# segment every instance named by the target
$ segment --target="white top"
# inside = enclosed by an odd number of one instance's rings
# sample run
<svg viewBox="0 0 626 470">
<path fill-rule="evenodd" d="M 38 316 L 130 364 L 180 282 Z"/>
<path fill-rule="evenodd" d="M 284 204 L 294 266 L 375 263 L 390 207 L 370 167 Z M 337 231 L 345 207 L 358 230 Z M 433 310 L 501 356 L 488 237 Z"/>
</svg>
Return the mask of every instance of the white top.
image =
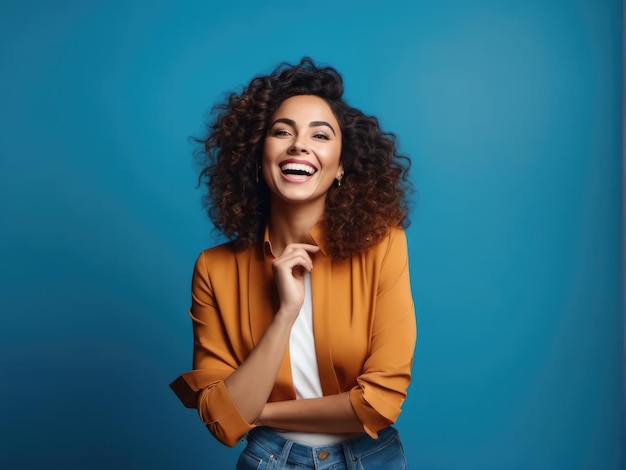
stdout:
<svg viewBox="0 0 626 470">
<path fill-rule="evenodd" d="M 297 399 L 317 398 L 323 396 L 317 363 L 314 338 L 310 273 L 306 271 L 304 276 L 305 288 L 305 294 L 304 301 L 298 316 L 291 329 L 289 347 L 293 382 Z M 345 435 L 338 434 L 315 433 L 290 431 L 291 432 L 280 432 L 281 436 L 301 444 L 311 446 L 330 445 L 346 440 Z"/>
</svg>

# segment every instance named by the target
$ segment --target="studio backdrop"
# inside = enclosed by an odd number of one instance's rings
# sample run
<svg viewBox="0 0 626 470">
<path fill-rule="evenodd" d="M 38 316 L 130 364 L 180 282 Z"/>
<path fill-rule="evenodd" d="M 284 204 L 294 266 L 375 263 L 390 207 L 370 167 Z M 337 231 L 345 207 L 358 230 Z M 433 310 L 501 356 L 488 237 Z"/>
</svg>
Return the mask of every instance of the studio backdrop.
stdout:
<svg viewBox="0 0 626 470">
<path fill-rule="evenodd" d="M 411 386 L 398 425 L 411 469 L 621 470 L 625 468 L 622 234 L 622 3 L 617 0 L 490 0 L 283 2 L 268 0 L 228 2 L 8 0 L 0 4 L 0 196 L 2 201 L 0 259 L 0 468 L 232 469 L 242 446 L 225 448 L 210 435 L 193 410 L 184 409 L 167 384 L 191 366 L 190 277 L 197 254 L 218 241 L 201 207 L 192 137 L 202 137 L 211 106 L 283 61 L 294 63 L 306 55 L 343 73 L 348 103 L 378 117 L 384 130 L 397 134 L 401 151 L 412 158 L 411 179 L 416 189 L 408 232 L 411 279 L 419 331 Z"/>
</svg>

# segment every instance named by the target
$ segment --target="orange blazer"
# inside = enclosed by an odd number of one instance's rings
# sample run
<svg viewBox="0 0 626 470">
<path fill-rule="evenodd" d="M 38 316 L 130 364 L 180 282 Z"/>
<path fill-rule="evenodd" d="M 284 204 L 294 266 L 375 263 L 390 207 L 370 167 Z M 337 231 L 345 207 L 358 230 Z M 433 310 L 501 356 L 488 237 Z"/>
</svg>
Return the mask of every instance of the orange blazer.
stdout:
<svg viewBox="0 0 626 470">
<path fill-rule="evenodd" d="M 378 431 L 394 423 L 399 415 L 410 381 L 416 334 L 416 324 L 410 286 L 406 237 L 401 229 L 393 228 L 383 240 L 368 250 L 345 259 L 330 259 L 324 250 L 323 235 L 318 225 L 310 232 L 320 251 L 313 255 L 314 268 L 311 274 L 314 337 L 322 391 L 325 396 L 349 391 L 351 403 L 367 434 L 376 439 Z M 192 305 L 190 311 L 194 335 L 193 370 L 178 377 L 170 386 L 186 406 L 198 409 L 200 416 L 212 434 L 225 445 L 234 446 L 254 425 L 245 420 L 231 400 L 223 380 L 243 362 L 264 334 L 279 306 L 271 265 L 273 257 L 266 230 L 264 242 L 243 251 L 234 251 L 230 243 L 203 251 L 196 261 L 192 283 Z M 295 399 L 288 350 L 284 355 L 269 402 Z"/>
</svg>

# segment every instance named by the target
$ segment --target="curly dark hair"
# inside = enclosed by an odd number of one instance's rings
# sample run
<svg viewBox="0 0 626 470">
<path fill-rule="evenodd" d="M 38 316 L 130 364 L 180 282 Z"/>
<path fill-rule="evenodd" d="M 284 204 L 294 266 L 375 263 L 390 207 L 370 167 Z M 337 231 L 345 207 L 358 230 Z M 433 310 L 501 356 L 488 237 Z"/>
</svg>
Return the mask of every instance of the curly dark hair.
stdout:
<svg viewBox="0 0 626 470">
<path fill-rule="evenodd" d="M 205 183 L 209 189 L 202 201 L 214 226 L 233 242 L 235 249 L 244 249 L 261 239 L 270 212 L 270 194 L 259 169 L 264 143 L 270 119 L 282 102 L 289 97 L 300 95 L 315 95 L 326 101 L 336 117 L 342 132 L 341 161 L 345 172 L 340 186 L 333 184 L 327 194 L 325 212 L 321 221 L 326 237 L 326 250 L 331 257 L 345 257 L 368 248 L 380 241 L 392 226 L 409 226 L 407 194 L 412 190 L 408 175 L 410 159 L 398 154 L 395 135 L 381 130 L 377 119 L 350 106 L 342 99 L 343 83 L 341 75 L 332 67 L 318 67 L 310 58 L 304 57 L 297 66 L 282 62 L 271 74 L 254 78 L 240 94 L 230 93 L 224 103 L 212 107 L 214 119 L 208 126 L 208 136 L 198 141 L 204 145 L 198 156 L 201 169 L 199 184 Z"/>
</svg>

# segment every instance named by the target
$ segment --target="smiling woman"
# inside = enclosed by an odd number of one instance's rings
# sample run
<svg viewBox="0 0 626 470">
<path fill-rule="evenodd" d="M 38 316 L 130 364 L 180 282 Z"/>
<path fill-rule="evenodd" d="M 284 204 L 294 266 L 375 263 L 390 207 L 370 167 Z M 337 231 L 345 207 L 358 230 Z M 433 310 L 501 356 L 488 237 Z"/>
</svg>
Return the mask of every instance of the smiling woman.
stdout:
<svg viewBox="0 0 626 470">
<path fill-rule="evenodd" d="M 288 206 L 297 203 L 298 211 L 315 222 L 323 217 L 326 196 L 334 180 L 339 185 L 344 173 L 340 158 L 342 138 L 339 125 L 328 104 L 321 98 L 311 95 L 300 95 L 286 99 L 279 107 L 271 120 L 272 124 L 265 140 L 262 162 L 263 176 L 270 190 L 271 205 L 284 205 L 276 199 L 282 199 Z"/>
<path fill-rule="evenodd" d="M 397 153 L 393 134 L 381 132 L 377 120 L 350 106 L 342 99 L 342 77 L 331 67 L 319 67 L 306 57 L 297 66 L 281 65 L 272 74 L 255 78 L 241 94 L 231 94 L 227 102 L 215 108 L 217 115 L 204 142 L 204 167 L 201 176 L 209 188 L 205 200 L 211 220 L 232 241 L 200 253 L 194 270 L 191 314 L 194 332 L 193 370 L 180 376 L 171 386 L 187 407 L 197 408 L 202 420 L 221 442 L 233 447 L 244 434 L 248 441 L 237 468 L 319 468 L 406 468 L 406 462 L 394 423 L 399 415 L 410 380 L 416 329 L 409 277 L 407 250 L 403 227 L 407 222 L 406 197 L 409 160 Z"/>
</svg>

